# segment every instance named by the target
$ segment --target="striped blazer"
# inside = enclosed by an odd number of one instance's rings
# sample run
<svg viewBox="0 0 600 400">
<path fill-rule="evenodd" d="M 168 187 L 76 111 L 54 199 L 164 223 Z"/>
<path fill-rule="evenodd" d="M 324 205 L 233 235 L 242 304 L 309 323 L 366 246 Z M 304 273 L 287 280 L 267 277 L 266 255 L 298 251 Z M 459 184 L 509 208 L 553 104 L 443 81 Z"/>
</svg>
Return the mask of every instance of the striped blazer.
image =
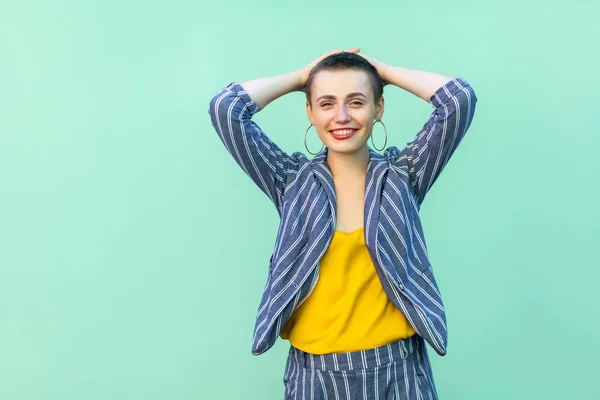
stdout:
<svg viewBox="0 0 600 400">
<path fill-rule="evenodd" d="M 384 289 L 391 301 L 400 309 L 416 332 L 426 340 L 440 356 L 447 352 L 447 327 L 444 307 L 428 256 L 419 210 L 424 198 L 464 136 L 472 121 L 477 99 L 471 86 L 462 78 L 455 78 L 438 89 L 429 100 L 434 110 L 415 138 L 402 149 L 390 145 L 381 155 L 368 146 L 370 156 L 366 179 L 364 211 L 364 231 L 366 245 Z M 292 313 L 311 293 L 319 278 L 319 261 L 326 251 L 336 228 L 336 197 L 332 175 L 327 163 L 327 146 L 310 161 L 302 152 L 286 153 L 273 142 L 251 118 L 259 109 L 239 83 L 232 82 L 211 99 L 208 109 L 212 124 L 221 140 L 238 165 L 270 199 L 277 209 L 280 219 L 274 250 L 270 258 L 267 279 L 257 313 L 251 354 L 260 355 L 273 346 L 282 328 Z"/>
</svg>

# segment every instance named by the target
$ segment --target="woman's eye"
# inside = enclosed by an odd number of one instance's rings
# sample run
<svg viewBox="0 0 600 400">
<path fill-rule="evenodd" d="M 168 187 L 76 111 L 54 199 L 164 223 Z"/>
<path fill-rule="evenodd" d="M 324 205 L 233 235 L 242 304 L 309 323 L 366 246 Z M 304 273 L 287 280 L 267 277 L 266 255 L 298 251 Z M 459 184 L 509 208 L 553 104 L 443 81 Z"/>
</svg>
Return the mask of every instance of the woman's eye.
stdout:
<svg viewBox="0 0 600 400">
<path fill-rule="evenodd" d="M 355 101 L 350 104 L 353 104 L 362 105 L 364 104 L 358 101 Z M 327 102 L 326 103 L 322 103 L 321 106 L 322 107 L 327 106 L 325 105 L 329 105 L 332 103 Z"/>
</svg>

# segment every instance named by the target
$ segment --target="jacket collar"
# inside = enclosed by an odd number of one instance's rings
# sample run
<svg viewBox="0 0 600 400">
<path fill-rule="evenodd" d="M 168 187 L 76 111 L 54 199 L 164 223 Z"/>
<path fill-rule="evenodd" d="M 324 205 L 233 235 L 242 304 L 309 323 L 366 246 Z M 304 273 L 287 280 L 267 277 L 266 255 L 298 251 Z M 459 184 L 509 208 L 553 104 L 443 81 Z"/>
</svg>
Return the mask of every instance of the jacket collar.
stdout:
<svg viewBox="0 0 600 400">
<path fill-rule="evenodd" d="M 380 189 L 382 181 L 389 167 L 388 161 L 385 155 L 380 154 L 367 145 L 370 156 L 366 176 L 364 221 L 366 227 L 369 216 L 368 203 L 367 199 L 377 199 L 377 204 L 375 204 L 375 214 L 370 217 L 377 217 L 379 205 L 378 202 L 380 196 L 375 195 Z M 309 162 L 316 178 L 320 183 L 326 194 L 331 206 L 331 212 L 334 226 L 337 219 L 336 211 L 337 207 L 334 182 L 330 168 L 326 161 L 328 149 L 325 145 L 325 148 L 320 152 Z"/>
</svg>

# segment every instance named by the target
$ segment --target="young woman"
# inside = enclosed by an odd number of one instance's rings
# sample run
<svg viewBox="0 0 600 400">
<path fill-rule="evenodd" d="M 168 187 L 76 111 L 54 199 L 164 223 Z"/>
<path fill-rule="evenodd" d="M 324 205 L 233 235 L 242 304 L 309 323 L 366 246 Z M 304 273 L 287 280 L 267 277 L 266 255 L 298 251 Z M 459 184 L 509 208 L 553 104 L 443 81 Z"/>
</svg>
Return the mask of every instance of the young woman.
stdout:
<svg viewBox="0 0 600 400">
<path fill-rule="evenodd" d="M 476 100 L 475 92 L 464 79 L 387 65 L 351 49 L 347 51 L 334 50 L 323 55 L 304 67 L 286 74 L 229 84 L 211 100 L 209 111 L 214 128 L 236 162 L 274 204 L 281 218 L 263 295 L 256 320 L 252 352 L 256 356 L 270 349 L 279 336 L 291 343 L 283 378 L 286 399 L 438 399 L 425 343 L 429 343 L 439 355 L 446 355 L 447 333 L 444 307 L 428 256 L 418 212 L 424 198 L 464 136 L 473 118 Z M 310 125 L 303 138 L 313 126 L 323 145 L 315 157 L 309 160 L 303 152 L 285 153 L 252 120 L 252 116 L 278 97 L 293 91 L 306 92 L 306 110 Z M 389 83 L 406 90 L 432 104 L 434 111 L 414 139 L 403 148 L 390 146 L 381 155 L 367 145 L 370 137 L 375 150 L 384 150 L 388 134 L 382 121 L 384 110 L 383 87 Z M 383 127 L 376 140 L 383 144 L 377 149 L 372 133 L 377 122 Z"/>
</svg>

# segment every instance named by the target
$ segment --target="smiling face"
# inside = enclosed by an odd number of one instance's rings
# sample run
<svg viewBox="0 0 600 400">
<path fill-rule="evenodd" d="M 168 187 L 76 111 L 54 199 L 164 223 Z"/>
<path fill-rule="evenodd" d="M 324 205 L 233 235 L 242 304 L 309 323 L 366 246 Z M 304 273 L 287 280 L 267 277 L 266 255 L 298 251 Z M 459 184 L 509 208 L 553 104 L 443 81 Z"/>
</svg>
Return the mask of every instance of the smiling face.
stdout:
<svg viewBox="0 0 600 400">
<path fill-rule="evenodd" d="M 321 140 L 328 148 L 328 153 L 355 153 L 366 150 L 366 143 L 372 132 L 374 121 L 381 119 L 384 109 L 383 95 L 376 104 L 372 88 L 367 73 L 361 70 L 346 69 L 329 71 L 324 69 L 315 74 L 311 87 L 311 96 L 312 108 L 307 100 L 306 106 L 309 119 L 316 129 Z M 351 130 L 340 130 L 340 128 L 348 128 Z"/>
</svg>

